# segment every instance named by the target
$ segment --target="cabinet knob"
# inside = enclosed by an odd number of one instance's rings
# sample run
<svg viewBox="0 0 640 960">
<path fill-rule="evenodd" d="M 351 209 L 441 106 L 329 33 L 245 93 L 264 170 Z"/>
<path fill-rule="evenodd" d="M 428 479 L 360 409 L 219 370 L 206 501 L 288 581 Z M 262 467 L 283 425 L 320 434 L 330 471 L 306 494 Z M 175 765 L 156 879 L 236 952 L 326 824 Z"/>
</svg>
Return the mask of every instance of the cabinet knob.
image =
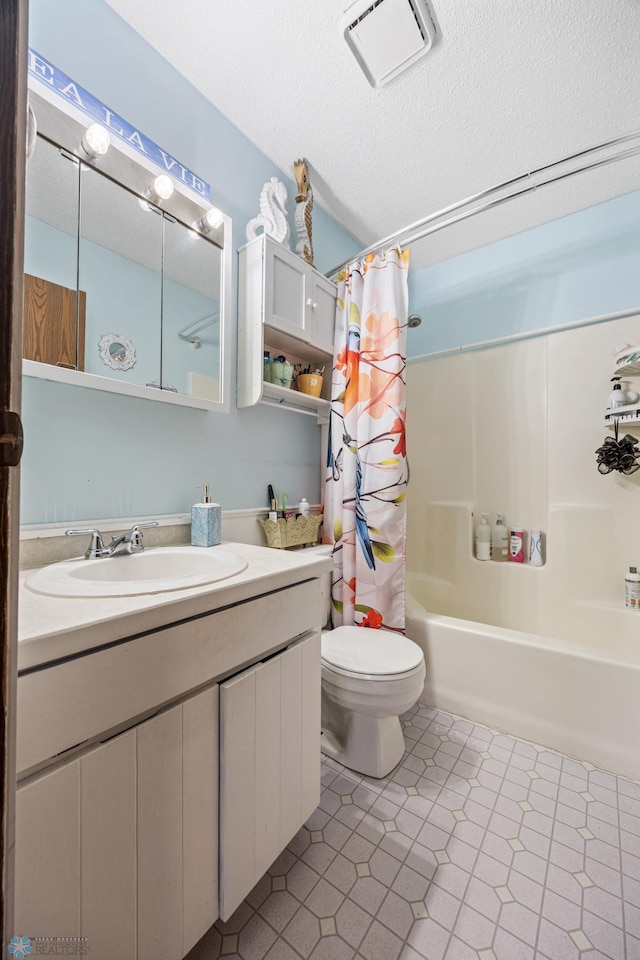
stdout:
<svg viewBox="0 0 640 960">
<path fill-rule="evenodd" d="M 312 308 L 313 310 L 314 306 L 315 306 L 313 301 L 312 298 L 308 298 L 306 302 L 306 304 L 307 306 Z"/>
</svg>

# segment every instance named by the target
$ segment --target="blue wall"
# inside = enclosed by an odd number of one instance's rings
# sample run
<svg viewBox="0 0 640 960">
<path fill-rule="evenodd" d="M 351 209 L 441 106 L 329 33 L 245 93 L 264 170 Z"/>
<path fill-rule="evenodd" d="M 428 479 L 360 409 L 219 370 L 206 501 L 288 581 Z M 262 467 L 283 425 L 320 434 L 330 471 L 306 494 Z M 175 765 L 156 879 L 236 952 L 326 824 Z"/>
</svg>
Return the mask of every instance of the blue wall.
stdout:
<svg viewBox="0 0 640 960">
<path fill-rule="evenodd" d="M 640 306 L 640 191 L 635 191 L 452 259 L 410 275 L 410 311 L 423 316 L 422 326 L 409 331 L 408 344 L 409 357 L 520 332 L 535 330 Z"/>
<path fill-rule="evenodd" d="M 186 511 L 196 498 L 195 485 L 210 481 L 216 499 L 226 508 L 265 505 L 267 483 L 290 494 L 291 502 L 319 499 L 320 431 L 311 417 L 277 411 L 265 406 L 239 411 L 234 408 L 235 380 L 236 271 L 234 267 L 232 326 L 232 411 L 228 415 L 178 407 L 28 378 L 23 381 L 23 410 L 25 450 L 22 462 L 22 522 L 27 523 Z M 234 219 L 234 247 L 242 245 L 246 222 L 257 214 L 260 188 L 273 175 L 287 183 L 292 231 L 294 183 L 290 174 L 277 169 L 244 135 L 101 0 L 30 0 L 30 45 L 110 107 L 211 184 L 211 200 Z M 314 247 L 317 268 L 325 271 L 363 246 L 316 204 L 314 211 Z"/>
</svg>

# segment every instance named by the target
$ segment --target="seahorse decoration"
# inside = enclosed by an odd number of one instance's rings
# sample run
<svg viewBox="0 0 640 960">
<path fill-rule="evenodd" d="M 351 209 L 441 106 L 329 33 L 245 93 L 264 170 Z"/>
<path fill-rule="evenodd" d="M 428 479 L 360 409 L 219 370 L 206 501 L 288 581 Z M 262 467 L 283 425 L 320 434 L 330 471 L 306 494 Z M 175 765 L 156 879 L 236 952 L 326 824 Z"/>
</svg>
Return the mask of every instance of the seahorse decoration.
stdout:
<svg viewBox="0 0 640 960">
<path fill-rule="evenodd" d="M 283 183 L 273 176 L 262 188 L 259 201 L 260 213 L 247 224 L 246 231 L 246 237 L 248 241 L 253 240 L 259 233 L 260 226 L 263 232 L 289 248 L 290 229 L 286 211 L 287 191 Z"/>
<path fill-rule="evenodd" d="M 298 242 L 296 246 L 296 253 L 305 259 L 313 267 L 312 221 L 313 191 L 309 181 L 308 164 L 306 158 L 294 161 L 294 172 L 298 189 L 298 193 L 295 198 L 297 206 L 296 205 L 295 221 L 298 238 Z"/>
</svg>

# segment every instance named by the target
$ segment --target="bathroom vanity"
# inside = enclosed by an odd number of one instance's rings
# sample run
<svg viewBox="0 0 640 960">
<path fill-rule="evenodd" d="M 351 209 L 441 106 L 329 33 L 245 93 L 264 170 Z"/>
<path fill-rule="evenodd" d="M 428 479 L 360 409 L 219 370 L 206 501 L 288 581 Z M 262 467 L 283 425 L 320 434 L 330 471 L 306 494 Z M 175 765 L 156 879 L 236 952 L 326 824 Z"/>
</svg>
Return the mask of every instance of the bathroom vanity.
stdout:
<svg viewBox="0 0 640 960">
<path fill-rule="evenodd" d="M 330 569 L 331 559 L 240 544 L 224 545 L 249 564 L 242 573 L 207 586 L 161 594 L 122 598 L 62 599 L 32 594 L 21 584 L 21 634 L 18 691 L 18 785 L 16 831 L 16 929 L 32 937 L 83 937 L 93 960 L 181 960 L 219 916 L 227 920 L 318 804 L 320 786 L 320 575 Z"/>
</svg>

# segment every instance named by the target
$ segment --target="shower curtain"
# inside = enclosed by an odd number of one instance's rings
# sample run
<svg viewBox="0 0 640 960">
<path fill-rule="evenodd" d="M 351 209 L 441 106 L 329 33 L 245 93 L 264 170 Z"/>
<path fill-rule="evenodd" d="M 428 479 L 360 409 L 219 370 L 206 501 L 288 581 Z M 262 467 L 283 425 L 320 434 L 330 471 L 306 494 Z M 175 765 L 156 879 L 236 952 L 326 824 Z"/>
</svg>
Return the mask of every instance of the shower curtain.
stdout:
<svg viewBox="0 0 640 960">
<path fill-rule="evenodd" d="M 394 248 L 383 255 L 371 255 L 339 272 L 327 466 L 324 494 L 324 540 L 333 543 L 332 625 L 354 625 L 404 632 L 405 606 L 406 506 L 407 466 L 405 440 L 406 395 L 405 382 L 409 252 Z"/>
</svg>

